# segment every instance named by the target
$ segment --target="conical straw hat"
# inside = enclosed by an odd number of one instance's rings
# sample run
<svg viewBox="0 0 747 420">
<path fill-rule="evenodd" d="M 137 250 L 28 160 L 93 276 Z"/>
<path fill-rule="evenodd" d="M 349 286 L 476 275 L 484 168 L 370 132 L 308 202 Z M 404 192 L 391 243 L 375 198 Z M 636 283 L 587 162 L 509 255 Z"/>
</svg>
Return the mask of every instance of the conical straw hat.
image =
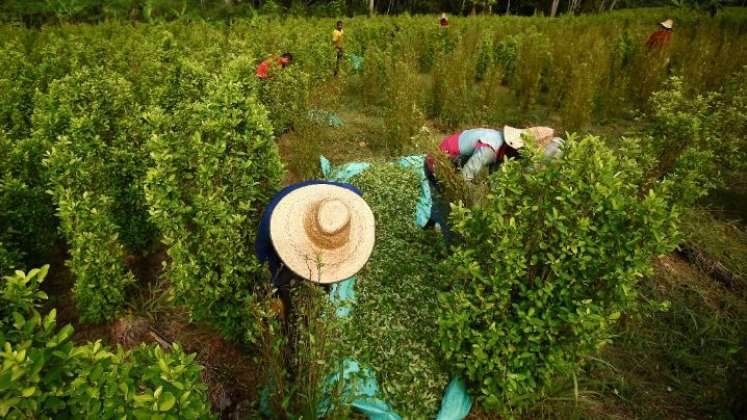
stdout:
<svg viewBox="0 0 747 420">
<path fill-rule="evenodd" d="M 672 29 L 673 25 L 673 21 L 672 19 L 668 19 L 660 23 L 660 25 L 667 29 Z"/>
<path fill-rule="evenodd" d="M 373 213 L 367 204 L 359 195 L 343 187 L 325 184 L 306 186 L 293 191 L 283 198 L 274 209 L 270 223 L 270 233 L 274 248 L 285 265 L 300 277 L 323 284 L 333 283 L 347 279 L 356 274 L 366 263 L 372 252 L 375 239 L 375 223 Z"/>
<path fill-rule="evenodd" d="M 539 146 L 543 147 L 549 143 L 552 139 L 554 134 L 554 129 L 547 127 L 532 127 L 525 129 L 519 129 L 508 126 L 504 126 L 503 135 L 506 142 L 509 146 L 515 149 L 519 149 L 524 146 L 524 142 L 522 138 L 523 135 L 532 136 L 537 142 Z"/>
</svg>

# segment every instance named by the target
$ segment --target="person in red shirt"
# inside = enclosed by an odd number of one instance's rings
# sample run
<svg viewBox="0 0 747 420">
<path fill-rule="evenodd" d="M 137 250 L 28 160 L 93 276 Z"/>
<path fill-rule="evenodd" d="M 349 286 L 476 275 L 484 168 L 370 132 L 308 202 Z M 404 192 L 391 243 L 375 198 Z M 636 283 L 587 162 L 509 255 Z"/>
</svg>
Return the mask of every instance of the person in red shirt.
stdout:
<svg viewBox="0 0 747 420">
<path fill-rule="evenodd" d="M 646 43 L 646 46 L 650 49 L 657 49 L 665 47 L 670 42 L 672 34 L 673 21 L 672 19 L 668 19 L 659 23 L 660 27 L 657 31 L 651 34 Z"/>
<path fill-rule="evenodd" d="M 449 26 L 449 23 L 446 13 L 442 13 L 442 14 L 439 20 L 439 25 L 444 28 Z"/>
<path fill-rule="evenodd" d="M 285 53 L 280 57 L 270 57 L 261 62 L 257 68 L 256 73 L 257 77 L 263 80 L 266 80 L 270 78 L 268 73 L 271 67 L 274 63 L 281 68 L 283 68 L 293 63 L 293 57 L 291 53 Z"/>
</svg>

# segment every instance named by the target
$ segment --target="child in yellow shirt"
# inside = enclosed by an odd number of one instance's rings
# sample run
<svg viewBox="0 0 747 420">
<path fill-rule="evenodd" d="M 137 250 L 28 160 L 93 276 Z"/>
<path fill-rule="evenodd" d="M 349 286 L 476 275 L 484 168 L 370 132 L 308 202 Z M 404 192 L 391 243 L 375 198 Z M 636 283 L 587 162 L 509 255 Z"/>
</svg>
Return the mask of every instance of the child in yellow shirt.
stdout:
<svg viewBox="0 0 747 420">
<path fill-rule="evenodd" d="M 332 34 L 332 42 L 336 52 L 336 63 L 334 72 L 334 76 L 337 77 L 339 73 L 340 65 L 344 55 L 343 48 L 343 23 L 339 19 L 336 23 L 336 27 Z"/>
</svg>

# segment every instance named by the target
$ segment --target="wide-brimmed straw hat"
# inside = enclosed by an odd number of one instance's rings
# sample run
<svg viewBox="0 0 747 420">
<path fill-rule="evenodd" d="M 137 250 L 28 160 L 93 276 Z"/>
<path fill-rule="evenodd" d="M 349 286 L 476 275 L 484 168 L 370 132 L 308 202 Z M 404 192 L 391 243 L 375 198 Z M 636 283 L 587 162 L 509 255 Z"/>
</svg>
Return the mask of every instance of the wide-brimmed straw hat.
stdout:
<svg viewBox="0 0 747 420">
<path fill-rule="evenodd" d="M 531 136 L 536 140 L 538 145 L 542 147 L 546 146 L 552 139 L 554 134 L 554 129 L 547 127 L 532 127 L 524 129 L 519 129 L 508 126 L 504 126 L 503 131 L 504 138 L 507 144 L 514 149 L 521 149 L 524 145 L 524 141 L 522 138 L 523 135 Z"/>
<path fill-rule="evenodd" d="M 665 28 L 668 29 L 672 29 L 674 23 L 672 19 L 668 19 L 660 23 L 660 25 Z"/>
<path fill-rule="evenodd" d="M 281 200 L 274 209 L 270 223 L 270 233 L 274 248 L 285 265 L 297 275 L 314 282 L 326 284 L 345 280 L 356 274 L 365 264 L 371 255 L 375 240 L 375 223 L 373 213 L 365 201 L 358 195 L 352 191 L 339 186 L 326 184 L 317 184 L 299 188 L 291 192 Z"/>
</svg>

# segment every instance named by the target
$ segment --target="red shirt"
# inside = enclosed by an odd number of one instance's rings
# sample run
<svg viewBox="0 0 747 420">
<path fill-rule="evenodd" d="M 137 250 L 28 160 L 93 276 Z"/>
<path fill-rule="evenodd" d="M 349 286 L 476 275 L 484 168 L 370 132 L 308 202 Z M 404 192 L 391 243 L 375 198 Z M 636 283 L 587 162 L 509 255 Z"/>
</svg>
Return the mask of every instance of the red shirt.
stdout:
<svg viewBox="0 0 747 420">
<path fill-rule="evenodd" d="M 261 79 L 265 80 L 269 78 L 268 73 L 269 68 L 272 63 L 273 59 L 274 58 L 270 57 L 262 62 L 257 68 L 256 73 L 257 77 Z M 282 67 L 283 63 L 282 58 L 275 58 L 277 65 Z"/>
<path fill-rule="evenodd" d="M 671 31 L 664 29 L 660 29 L 650 35 L 646 43 L 646 46 L 651 49 L 656 48 L 660 48 L 665 46 L 669 43 L 672 34 Z"/>
</svg>

